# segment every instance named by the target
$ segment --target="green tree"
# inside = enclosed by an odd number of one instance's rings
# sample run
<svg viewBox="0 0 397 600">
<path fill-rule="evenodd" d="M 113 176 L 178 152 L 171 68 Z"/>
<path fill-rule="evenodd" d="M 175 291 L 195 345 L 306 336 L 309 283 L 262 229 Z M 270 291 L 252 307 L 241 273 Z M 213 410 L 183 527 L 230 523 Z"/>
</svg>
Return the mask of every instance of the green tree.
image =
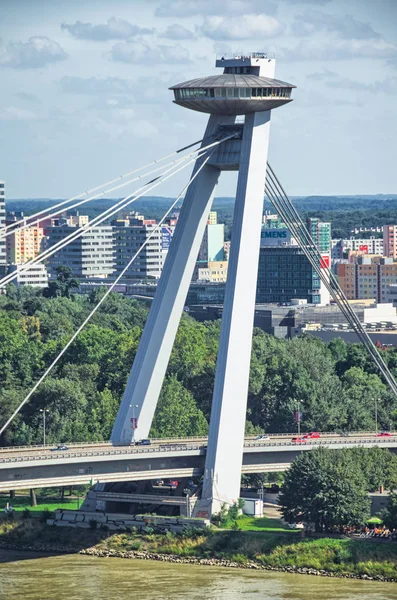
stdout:
<svg viewBox="0 0 397 600">
<path fill-rule="evenodd" d="M 202 412 L 197 406 L 191 394 L 174 375 L 170 375 L 165 381 L 162 388 L 157 408 L 152 425 L 151 432 L 152 437 L 172 437 L 203 436 L 208 434 L 208 424 Z"/>
<path fill-rule="evenodd" d="M 397 529 L 397 492 L 393 492 L 389 494 L 386 510 L 382 514 L 382 518 L 385 525 L 390 529 Z"/>
<path fill-rule="evenodd" d="M 43 294 L 45 297 L 52 298 L 60 296 L 69 298 L 72 291 L 78 289 L 80 284 L 78 280 L 72 276 L 72 270 L 68 267 L 61 265 L 57 267 L 56 272 L 57 273 L 55 281 L 50 281 L 48 287 L 44 289 Z"/>
<path fill-rule="evenodd" d="M 385 394 L 386 390 L 385 386 L 377 375 L 367 373 L 360 367 L 352 367 L 344 373 L 341 379 L 343 387 L 345 401 L 346 419 L 347 428 L 352 431 L 367 430 L 374 430 L 375 426 L 375 400 L 377 400 L 380 409 L 382 405 L 382 399 Z"/>
<path fill-rule="evenodd" d="M 290 469 L 286 474 L 284 484 L 278 499 L 284 519 L 290 523 L 305 521 L 314 524 L 316 531 L 328 531 L 337 526 L 355 526 L 364 524 L 370 513 L 369 509 L 370 503 L 367 493 L 365 479 L 361 471 L 353 461 L 351 454 L 342 450 L 332 450 L 319 448 L 310 452 L 304 452 L 293 462 Z"/>
</svg>

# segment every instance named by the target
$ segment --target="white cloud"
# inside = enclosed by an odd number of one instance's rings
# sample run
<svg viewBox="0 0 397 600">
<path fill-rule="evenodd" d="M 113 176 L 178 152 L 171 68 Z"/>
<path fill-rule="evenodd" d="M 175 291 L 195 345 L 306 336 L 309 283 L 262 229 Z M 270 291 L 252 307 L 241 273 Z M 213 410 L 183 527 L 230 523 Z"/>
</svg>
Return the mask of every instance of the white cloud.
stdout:
<svg viewBox="0 0 397 600">
<path fill-rule="evenodd" d="M 129 94 L 133 89 L 133 83 L 129 80 L 116 77 L 99 78 L 95 77 L 88 78 L 84 78 L 73 76 L 64 76 L 59 82 L 62 91 L 70 93 L 91 95 L 104 94 L 112 94 L 116 95 L 121 94 Z"/>
<path fill-rule="evenodd" d="M 95 25 L 88 22 L 86 23 L 79 21 L 73 24 L 62 23 L 61 29 L 69 32 L 74 37 L 78 39 L 97 41 L 102 41 L 126 39 L 136 35 L 148 34 L 153 33 L 153 29 L 142 28 L 123 19 L 112 17 L 108 19 L 106 24 Z"/>
<path fill-rule="evenodd" d="M 36 114 L 29 110 L 19 108 L 14 106 L 11 106 L 0 110 L 0 121 L 20 121 L 33 120 L 37 118 Z"/>
<path fill-rule="evenodd" d="M 283 31 L 284 27 L 277 19 L 272 16 L 266 15 L 259 15 L 247 14 L 240 17 L 225 17 L 215 16 L 206 18 L 201 26 L 196 29 L 204 36 L 217 40 L 243 40 L 252 38 L 273 37 L 279 34 Z"/>
<path fill-rule="evenodd" d="M 312 61 L 324 61 L 354 59 L 391 59 L 397 57 L 397 46 L 389 43 L 381 39 L 367 40 L 362 40 L 354 39 L 350 40 L 340 39 L 306 39 L 299 43 L 295 48 L 285 49 L 281 49 L 278 54 L 283 60 L 294 61 L 299 61 L 303 60 Z"/>
<path fill-rule="evenodd" d="M 35 36 L 30 38 L 27 42 L 12 42 L 5 44 L 0 38 L 0 66 L 16 68 L 40 68 L 59 61 L 66 59 L 68 55 L 66 53 L 58 43 L 44 36 Z"/>
<path fill-rule="evenodd" d="M 397 91 L 397 77 L 388 77 L 380 81 L 369 82 L 362 82 L 351 79 L 347 77 L 343 77 L 336 73 L 326 69 L 321 72 L 315 72 L 308 75 L 307 78 L 316 81 L 323 81 L 327 87 L 332 88 L 347 89 L 357 91 L 370 92 L 371 94 L 380 93 L 394 95 Z"/>
<path fill-rule="evenodd" d="M 195 36 L 193 32 L 182 25 L 178 24 L 173 24 L 168 26 L 166 30 L 161 34 L 161 38 L 162 37 L 174 40 L 181 40 L 188 39 L 192 40 Z"/>
<path fill-rule="evenodd" d="M 197 15 L 223 15 L 227 14 L 234 15 L 241 15 L 249 13 L 258 14 L 265 12 L 273 14 L 278 10 L 275 2 L 267 0 L 171 0 L 167 0 L 159 5 L 155 13 L 156 17 L 177 17 L 182 18 Z"/>
<path fill-rule="evenodd" d="M 20 99 L 30 103 L 35 103 L 39 102 L 39 99 L 33 94 L 25 92 L 20 92 L 14 95 L 19 98 L 21 98 Z"/>
<path fill-rule="evenodd" d="M 110 138 L 118 138 L 126 136 L 133 140 L 134 138 L 143 139 L 158 135 L 159 131 L 154 124 L 136 115 L 135 111 L 131 108 L 115 108 L 108 110 L 104 116 L 100 114 L 92 119 L 92 122 L 97 131 L 105 134 Z"/>
<path fill-rule="evenodd" d="M 368 23 L 361 21 L 350 15 L 332 15 L 324 12 L 312 10 L 308 11 L 301 15 L 296 16 L 291 26 L 291 30 L 294 35 L 301 36 L 311 35 L 320 32 L 328 32 L 335 33 L 340 37 L 346 39 L 352 39 L 365 40 L 380 39 L 380 34 L 374 30 L 372 26 Z"/>
<path fill-rule="evenodd" d="M 327 80 L 338 77 L 338 74 L 334 72 L 327 69 L 323 69 L 322 71 L 318 72 L 310 73 L 307 75 L 307 79 L 315 80 L 316 81 Z"/>
<path fill-rule="evenodd" d="M 185 64 L 191 62 L 188 50 L 179 44 L 171 46 L 159 45 L 155 46 L 140 42 L 126 41 L 114 45 L 109 55 L 112 60 L 127 63 L 140 63 L 144 62 L 158 64 L 166 64 L 170 63 L 175 64 Z"/>
</svg>

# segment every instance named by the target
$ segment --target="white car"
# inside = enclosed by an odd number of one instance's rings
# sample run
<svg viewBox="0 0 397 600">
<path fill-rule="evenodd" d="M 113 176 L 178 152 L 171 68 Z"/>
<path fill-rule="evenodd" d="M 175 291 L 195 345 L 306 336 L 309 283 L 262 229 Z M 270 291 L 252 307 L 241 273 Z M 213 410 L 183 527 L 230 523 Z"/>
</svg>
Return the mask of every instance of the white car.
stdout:
<svg viewBox="0 0 397 600">
<path fill-rule="evenodd" d="M 288 524 L 288 526 L 290 529 L 297 530 L 297 529 L 302 530 L 304 529 L 304 524 L 302 523 L 290 523 L 292 524 Z"/>
<path fill-rule="evenodd" d="M 271 438 L 267 435 L 260 435 L 256 437 L 256 441 L 269 441 L 270 439 Z"/>
</svg>

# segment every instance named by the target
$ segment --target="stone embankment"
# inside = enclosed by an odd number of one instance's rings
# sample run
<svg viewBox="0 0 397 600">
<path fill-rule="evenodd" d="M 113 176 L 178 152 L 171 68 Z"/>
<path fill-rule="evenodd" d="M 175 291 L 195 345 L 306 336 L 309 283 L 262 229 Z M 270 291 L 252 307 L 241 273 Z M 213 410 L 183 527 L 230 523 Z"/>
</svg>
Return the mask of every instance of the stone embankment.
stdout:
<svg viewBox="0 0 397 600">
<path fill-rule="evenodd" d="M 100 558 L 118 558 L 129 559 L 148 560 L 171 563 L 245 569 L 261 571 L 270 571 L 326 577 L 368 580 L 386 582 L 397 582 L 397 579 L 382 577 L 384 576 L 370 576 L 365 574 L 339 573 L 320 569 L 316 569 L 307 567 L 283 566 L 278 567 L 263 565 L 257 562 L 248 560 L 244 563 L 236 562 L 225 559 L 190 557 L 181 557 L 177 555 L 155 553 L 147 551 L 119 551 L 99 549 L 94 547 L 85 549 L 63 546 L 61 547 L 48 544 L 23 545 L 0 543 L 0 549 L 16 551 L 26 551 L 59 554 L 66 554 L 79 553 L 83 555 L 92 556 Z"/>
</svg>

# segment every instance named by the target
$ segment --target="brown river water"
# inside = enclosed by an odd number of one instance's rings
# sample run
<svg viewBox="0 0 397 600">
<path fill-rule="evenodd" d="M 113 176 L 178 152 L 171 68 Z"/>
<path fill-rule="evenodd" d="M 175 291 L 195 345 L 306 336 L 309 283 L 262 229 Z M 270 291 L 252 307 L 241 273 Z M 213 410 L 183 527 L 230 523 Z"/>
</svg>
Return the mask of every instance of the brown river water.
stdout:
<svg viewBox="0 0 397 600">
<path fill-rule="evenodd" d="M 0 600 L 219 600 L 337 600 L 397 600 L 397 584 L 337 579 L 269 572 L 254 572 L 235 569 L 175 564 L 113 558 L 100 558 L 77 555 L 43 556 L 33 553 L 0 551 Z"/>
</svg>

